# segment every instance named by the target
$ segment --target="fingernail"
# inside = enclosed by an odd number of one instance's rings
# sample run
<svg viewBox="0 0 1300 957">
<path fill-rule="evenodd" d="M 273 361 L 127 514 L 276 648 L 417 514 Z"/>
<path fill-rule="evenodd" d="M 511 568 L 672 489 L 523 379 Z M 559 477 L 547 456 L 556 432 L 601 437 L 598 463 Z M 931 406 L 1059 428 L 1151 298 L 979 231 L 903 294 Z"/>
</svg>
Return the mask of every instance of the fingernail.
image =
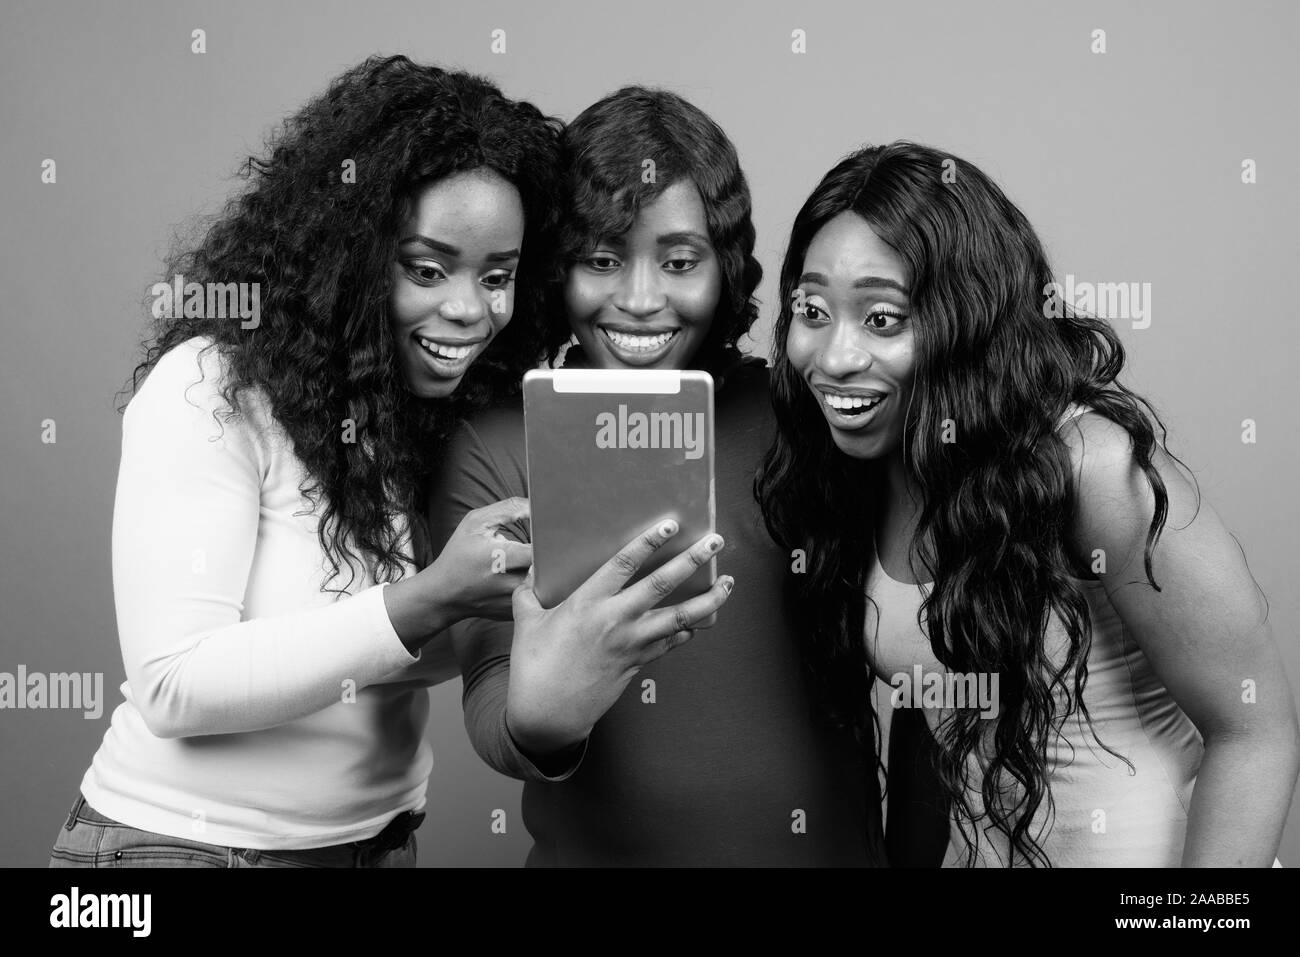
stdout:
<svg viewBox="0 0 1300 957">
<path fill-rule="evenodd" d="M 721 535 L 713 534 L 708 541 L 706 546 L 710 552 L 716 552 L 722 548 L 724 541 Z"/>
<path fill-rule="evenodd" d="M 674 535 L 678 530 L 678 524 L 673 520 L 666 520 L 660 527 L 660 534 L 666 537 Z"/>
<path fill-rule="evenodd" d="M 730 576 L 722 576 L 719 581 L 727 594 L 730 594 L 734 586 L 734 579 Z"/>
</svg>

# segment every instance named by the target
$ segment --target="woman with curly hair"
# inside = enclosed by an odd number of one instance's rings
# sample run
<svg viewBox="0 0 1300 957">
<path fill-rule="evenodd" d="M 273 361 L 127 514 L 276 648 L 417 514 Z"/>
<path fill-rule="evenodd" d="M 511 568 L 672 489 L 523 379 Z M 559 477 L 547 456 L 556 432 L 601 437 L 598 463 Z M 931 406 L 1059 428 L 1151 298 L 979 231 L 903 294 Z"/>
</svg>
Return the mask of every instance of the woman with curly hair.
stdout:
<svg viewBox="0 0 1300 957">
<path fill-rule="evenodd" d="M 645 532 L 560 606 L 543 610 L 528 587 L 516 592 L 513 625 L 479 616 L 452 627 L 463 675 L 466 726 L 477 752 L 496 770 L 524 781 L 523 820 L 535 842 L 530 865 L 862 865 L 883 863 L 878 786 L 852 738 L 816 720 L 798 657 L 797 622 L 782 599 L 781 584 L 790 559 L 766 537 L 752 491 L 754 472 L 772 429 L 766 365 L 741 356 L 735 344 L 756 318 L 753 292 L 760 280 L 749 190 L 732 143 L 708 115 L 667 91 L 628 86 L 588 108 L 565 130 L 559 254 L 565 270 L 549 312 L 551 357 L 572 338 L 564 367 L 708 370 L 715 382 L 715 483 L 717 530 L 659 569 L 659 592 L 649 578 L 622 591 L 631 570 L 678 531 L 673 522 Z M 517 407 L 477 415 L 459 432 L 430 512 L 436 540 L 449 535 L 460 517 L 498 498 L 528 494 L 522 410 Z M 715 554 L 723 574 L 709 592 L 672 609 L 653 608 L 657 599 Z M 735 580 L 745 597 L 724 607 L 706 634 L 691 641 L 691 625 L 722 607 Z M 527 528 L 510 529 L 527 542 Z"/>
<path fill-rule="evenodd" d="M 500 539 L 497 528 L 526 514 L 526 502 L 510 498 L 467 515 L 434 562 L 418 498 L 457 418 L 512 389 L 540 354 L 538 250 L 552 223 L 560 125 L 480 78 L 394 58 L 370 60 L 346 72 L 284 124 L 264 160 L 250 159 L 243 170 L 250 183 L 192 248 L 170 262 L 186 302 L 158 307 L 155 335 L 132 379 L 114 514 L 113 569 L 119 632 L 127 678 L 119 706 L 52 852 L 51 866 L 410 866 L 432 760 L 424 735 L 428 686 L 455 675 L 449 647 L 425 642 L 464 614 L 509 615 L 509 596 L 530 563 L 528 548 Z M 202 289 L 248 282 L 259 313 L 246 322 L 204 313 Z M 507 573 L 492 573 L 504 553 Z"/>
<path fill-rule="evenodd" d="M 1265 866 L 1273 863 L 1300 764 L 1295 705 L 1267 619 L 1267 606 L 1236 542 L 1165 447 L 1164 428 L 1151 406 L 1118 381 L 1125 353 L 1110 325 L 1063 304 L 1042 247 L 1024 214 L 974 165 L 929 148 L 902 142 L 855 152 L 829 172 L 798 212 L 782 271 L 773 396 L 779 429 L 758 488 L 772 536 L 787 547 L 806 549 L 810 567 L 796 584 L 814 629 L 806 652 L 828 709 L 843 722 L 863 727 L 873 718 L 865 688 L 871 674 L 893 685 L 888 846 L 894 863 L 926 862 L 925 806 L 948 808 L 947 863 L 974 866 Z"/>
</svg>

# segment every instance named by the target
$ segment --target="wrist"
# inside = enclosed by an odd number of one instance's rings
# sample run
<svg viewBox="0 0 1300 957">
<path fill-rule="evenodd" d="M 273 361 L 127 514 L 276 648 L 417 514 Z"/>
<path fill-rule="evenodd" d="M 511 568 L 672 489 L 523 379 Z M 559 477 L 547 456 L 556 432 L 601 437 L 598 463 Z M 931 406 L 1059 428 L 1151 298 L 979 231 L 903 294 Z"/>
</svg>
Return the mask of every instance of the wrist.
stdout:
<svg viewBox="0 0 1300 957">
<path fill-rule="evenodd" d="M 383 590 L 385 608 L 395 632 L 408 649 L 415 652 L 432 637 L 454 623 L 458 618 L 451 617 L 446 607 L 440 602 L 430 602 L 427 597 L 428 591 L 414 578 L 406 578 L 386 585 Z"/>
<path fill-rule="evenodd" d="M 423 610 L 428 629 L 430 637 L 471 615 L 469 610 L 457 599 L 459 594 L 451 584 L 445 571 L 446 565 L 440 560 L 436 560 L 418 575 L 426 576 L 421 590 L 425 605 Z"/>
</svg>

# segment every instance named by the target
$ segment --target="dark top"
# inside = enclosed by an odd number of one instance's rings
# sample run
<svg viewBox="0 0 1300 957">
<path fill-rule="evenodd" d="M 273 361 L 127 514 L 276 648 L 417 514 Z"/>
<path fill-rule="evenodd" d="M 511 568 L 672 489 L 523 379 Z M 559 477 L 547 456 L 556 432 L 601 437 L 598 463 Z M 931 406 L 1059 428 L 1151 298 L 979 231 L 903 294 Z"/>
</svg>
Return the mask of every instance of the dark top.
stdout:
<svg viewBox="0 0 1300 957">
<path fill-rule="evenodd" d="M 767 391 L 768 369 L 755 361 L 733 370 L 715 397 L 716 528 L 727 540 L 716 567 L 735 578 L 734 594 L 719 612 L 717 624 L 641 670 L 595 728 L 573 769 L 549 778 L 518 750 L 504 725 L 513 624 L 472 619 L 452 627 L 464 683 L 465 725 L 476 751 L 495 770 L 524 781 L 523 820 L 535 842 L 528 865 L 706 865 L 885 866 L 878 786 L 849 736 L 827 729 L 815 716 L 802 673 L 796 626 L 781 597 L 792 558 L 772 544 L 752 492 L 754 472 L 774 428 Z M 464 422 L 449 451 L 446 473 L 431 496 L 430 519 L 435 550 L 441 548 L 466 512 L 511 496 L 527 496 L 523 410 L 519 402 Z M 654 679 L 654 703 L 644 701 L 644 679 Z M 527 542 L 523 525 L 512 532 Z"/>
</svg>

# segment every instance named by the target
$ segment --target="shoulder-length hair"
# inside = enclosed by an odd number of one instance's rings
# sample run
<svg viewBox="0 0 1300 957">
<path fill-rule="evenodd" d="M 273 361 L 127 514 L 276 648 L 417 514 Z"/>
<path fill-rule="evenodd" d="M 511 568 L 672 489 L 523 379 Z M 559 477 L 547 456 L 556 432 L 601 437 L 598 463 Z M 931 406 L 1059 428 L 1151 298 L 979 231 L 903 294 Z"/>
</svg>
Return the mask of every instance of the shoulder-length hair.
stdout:
<svg viewBox="0 0 1300 957">
<path fill-rule="evenodd" d="M 1068 449 L 1056 433 L 1057 421 L 1071 403 L 1083 403 L 1125 428 L 1156 499 L 1145 545 L 1145 571 L 1153 586 L 1152 553 L 1168 512 L 1166 488 L 1152 461 L 1165 432 L 1152 406 L 1117 381 L 1126 353 L 1106 321 L 1077 314 L 1058 300 L 1046 254 L 1023 213 L 974 165 L 929 147 L 900 142 L 856 151 L 833 168 L 813 191 L 795 220 L 780 279 L 781 305 L 774 336 L 773 400 L 779 429 L 756 487 L 770 532 L 783 546 L 805 548 L 810 567 L 797 585 L 813 627 L 806 658 L 831 716 L 860 730 L 869 720 L 870 681 L 863 640 L 865 578 L 874 550 L 872 504 L 880 487 L 877 468 L 839 453 L 813 397 L 787 357 L 786 342 L 805 254 L 814 236 L 831 219 L 845 212 L 857 213 L 904 261 L 911 275 L 910 315 L 916 342 L 916 374 L 903 437 L 905 466 L 922 495 L 917 541 L 933 586 L 920 611 L 936 658 L 955 673 L 999 673 L 1001 707 L 983 780 L 970 781 L 970 757 L 985 746 L 977 712 L 959 709 L 940 735 L 939 773 L 974 861 L 983 824 L 967 829 L 981 815 L 968 798 L 968 785 L 979 788 L 992 825 L 1008 837 L 1014 859 L 1051 865 L 1030 826 L 1044 800 L 1050 817 L 1048 742 L 1076 710 L 1091 724 L 1083 699 L 1090 644 L 1090 616 L 1067 541 L 1075 506 Z M 1043 636 L 1053 613 L 1064 623 L 1069 645 L 1064 660 L 1050 658 Z M 955 426 L 957 441 L 944 441 L 946 422 Z"/>
<path fill-rule="evenodd" d="M 442 440 L 458 417 L 517 387 L 523 372 L 541 358 L 542 256 L 553 228 L 560 124 L 527 103 L 508 100 L 492 82 L 469 74 L 416 64 L 403 56 L 369 59 L 341 74 L 271 135 L 264 158 L 249 157 L 240 170 L 248 186 L 230 200 L 196 243 L 179 247 L 168 259 L 168 272 L 194 282 L 247 282 L 260 284 L 260 323 L 254 328 L 214 317 L 159 318 L 128 388 L 134 391 L 164 353 L 193 336 L 211 337 L 227 371 L 221 393 L 235 415 L 245 390 L 259 389 L 309 475 L 302 491 L 320 512 L 319 537 L 333 570 L 327 585 L 359 554 L 368 560 L 378 581 L 400 578 L 408 554 L 393 519 L 404 513 L 420 549 L 425 542 L 420 495 Z M 513 319 L 447 400 L 421 400 L 406 389 L 395 356 L 387 305 L 399 231 L 419 187 L 460 171 L 492 169 L 518 189 L 527 218 Z M 340 440 L 346 420 L 354 424 L 356 441 Z"/>
<path fill-rule="evenodd" d="M 665 90 L 628 85 L 587 108 L 566 128 L 562 141 L 562 202 L 557 263 L 546 343 L 552 360 L 571 335 L 563 305 L 564 272 L 602 238 L 621 235 L 631 228 L 638 210 L 684 177 L 695 185 L 703 202 L 710 240 L 721 264 L 722 292 L 714 320 L 692 364 L 713 372 L 734 362 L 737 340 L 749 330 L 759 313 L 753 296 L 763 272 L 753 253 L 756 236 L 749 188 L 732 141 L 709 116 L 680 96 Z"/>
</svg>

